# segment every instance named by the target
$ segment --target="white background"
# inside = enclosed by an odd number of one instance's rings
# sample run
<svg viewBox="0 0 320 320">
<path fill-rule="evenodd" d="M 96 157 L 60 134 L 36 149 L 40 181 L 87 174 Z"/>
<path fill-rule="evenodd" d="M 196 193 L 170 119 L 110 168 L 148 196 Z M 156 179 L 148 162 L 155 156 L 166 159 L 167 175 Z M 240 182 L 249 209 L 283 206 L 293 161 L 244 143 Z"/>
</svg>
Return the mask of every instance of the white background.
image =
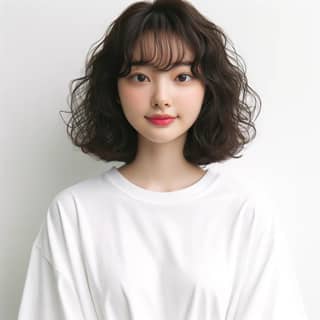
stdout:
<svg viewBox="0 0 320 320">
<path fill-rule="evenodd" d="M 72 145 L 65 132 L 65 127 L 58 110 L 67 110 L 68 87 L 70 80 L 82 74 L 86 54 L 91 45 L 102 36 L 110 22 L 134 1 L 69 0 L 43 1 L 38 0 L 0 1 L 0 108 L 1 177 L 0 210 L 1 217 L 0 238 L 0 318 L 8 320 L 16 319 L 32 245 L 51 199 L 60 190 L 78 181 L 107 169 L 110 165 L 89 157 Z M 307 313 L 312 320 L 320 319 L 319 303 L 320 271 L 319 251 L 320 235 L 319 229 L 320 199 L 319 111 L 320 107 L 319 98 L 320 55 L 319 34 L 320 26 L 318 2 L 309 0 L 301 1 L 268 0 L 216 1 L 197 0 L 191 2 L 200 12 L 223 28 L 246 63 L 249 83 L 262 97 L 262 111 L 256 123 L 258 134 L 254 142 L 245 150 L 242 159 L 228 161 L 222 166 L 249 181 L 266 189 L 281 209 L 281 219 L 292 249 L 292 253 Z"/>
</svg>

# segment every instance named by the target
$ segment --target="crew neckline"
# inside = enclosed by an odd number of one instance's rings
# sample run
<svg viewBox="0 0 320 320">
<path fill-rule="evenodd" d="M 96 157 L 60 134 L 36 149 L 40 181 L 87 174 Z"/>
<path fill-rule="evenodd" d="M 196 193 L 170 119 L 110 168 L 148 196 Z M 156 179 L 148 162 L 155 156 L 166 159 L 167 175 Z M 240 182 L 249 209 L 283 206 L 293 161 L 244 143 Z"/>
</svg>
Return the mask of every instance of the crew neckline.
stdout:
<svg viewBox="0 0 320 320">
<path fill-rule="evenodd" d="M 117 167 L 114 166 L 105 172 L 104 177 L 110 181 L 113 185 L 131 197 L 147 202 L 159 203 L 163 204 L 170 203 L 184 202 L 201 196 L 204 192 L 208 190 L 208 187 L 212 184 L 215 177 L 214 172 L 214 168 L 210 167 L 205 169 L 205 174 L 201 178 L 191 185 L 178 190 L 161 192 L 163 191 L 155 191 L 146 189 L 135 184 L 122 175 L 119 171 Z"/>
</svg>

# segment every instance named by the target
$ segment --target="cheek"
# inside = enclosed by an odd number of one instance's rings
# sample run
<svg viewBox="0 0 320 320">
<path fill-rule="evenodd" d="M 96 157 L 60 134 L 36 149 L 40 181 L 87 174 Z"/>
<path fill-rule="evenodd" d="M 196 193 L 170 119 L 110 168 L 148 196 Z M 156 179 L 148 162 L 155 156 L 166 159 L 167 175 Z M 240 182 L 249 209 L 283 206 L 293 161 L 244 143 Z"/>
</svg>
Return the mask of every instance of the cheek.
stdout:
<svg viewBox="0 0 320 320">
<path fill-rule="evenodd" d="M 133 86 L 129 86 L 120 83 L 118 86 L 119 95 L 123 106 L 128 106 L 132 105 L 136 106 L 140 106 L 145 99 L 146 97 L 146 92 L 143 90 L 139 90 L 139 88 L 134 88 Z"/>
<path fill-rule="evenodd" d="M 143 90 L 139 90 L 139 88 L 134 88 L 133 86 L 129 86 L 125 84 L 119 84 L 118 87 L 119 94 L 121 103 L 121 107 L 127 119 L 133 127 L 137 120 L 141 118 L 141 115 L 146 113 L 146 103 L 147 99 L 146 94 Z"/>
<path fill-rule="evenodd" d="M 204 88 L 201 86 L 194 86 L 196 87 L 191 87 L 184 90 L 183 94 L 180 94 L 176 95 L 176 99 L 179 101 L 179 105 L 187 106 L 193 109 L 200 109 L 203 101 L 204 95 Z"/>
</svg>

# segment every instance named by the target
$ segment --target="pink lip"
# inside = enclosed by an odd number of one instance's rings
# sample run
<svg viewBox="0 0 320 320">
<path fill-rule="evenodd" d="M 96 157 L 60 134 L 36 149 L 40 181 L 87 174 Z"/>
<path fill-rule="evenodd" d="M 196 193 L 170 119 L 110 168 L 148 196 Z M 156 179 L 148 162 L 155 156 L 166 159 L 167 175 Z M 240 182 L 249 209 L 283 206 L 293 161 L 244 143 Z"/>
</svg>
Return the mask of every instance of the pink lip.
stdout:
<svg viewBox="0 0 320 320">
<path fill-rule="evenodd" d="M 164 125 L 168 125 L 169 124 L 175 120 L 175 118 L 147 118 L 147 120 L 148 120 L 154 124 L 162 126 Z"/>
<path fill-rule="evenodd" d="M 156 115 L 153 115 L 146 118 L 159 119 L 166 119 L 171 118 L 173 119 L 177 117 L 166 114 L 158 114 L 160 115 L 154 114 Z"/>
</svg>

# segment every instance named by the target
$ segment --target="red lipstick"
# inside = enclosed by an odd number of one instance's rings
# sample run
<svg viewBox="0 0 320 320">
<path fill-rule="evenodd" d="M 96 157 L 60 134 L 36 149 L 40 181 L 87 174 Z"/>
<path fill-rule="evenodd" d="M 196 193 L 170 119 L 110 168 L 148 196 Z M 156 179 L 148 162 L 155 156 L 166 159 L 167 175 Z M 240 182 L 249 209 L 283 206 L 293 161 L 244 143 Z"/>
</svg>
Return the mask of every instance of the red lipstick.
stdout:
<svg viewBox="0 0 320 320">
<path fill-rule="evenodd" d="M 154 114 L 156 115 L 151 115 L 150 117 L 146 117 L 150 122 L 156 125 L 164 126 L 169 124 L 174 121 L 176 117 L 170 115 L 164 114 L 160 115 Z"/>
</svg>

